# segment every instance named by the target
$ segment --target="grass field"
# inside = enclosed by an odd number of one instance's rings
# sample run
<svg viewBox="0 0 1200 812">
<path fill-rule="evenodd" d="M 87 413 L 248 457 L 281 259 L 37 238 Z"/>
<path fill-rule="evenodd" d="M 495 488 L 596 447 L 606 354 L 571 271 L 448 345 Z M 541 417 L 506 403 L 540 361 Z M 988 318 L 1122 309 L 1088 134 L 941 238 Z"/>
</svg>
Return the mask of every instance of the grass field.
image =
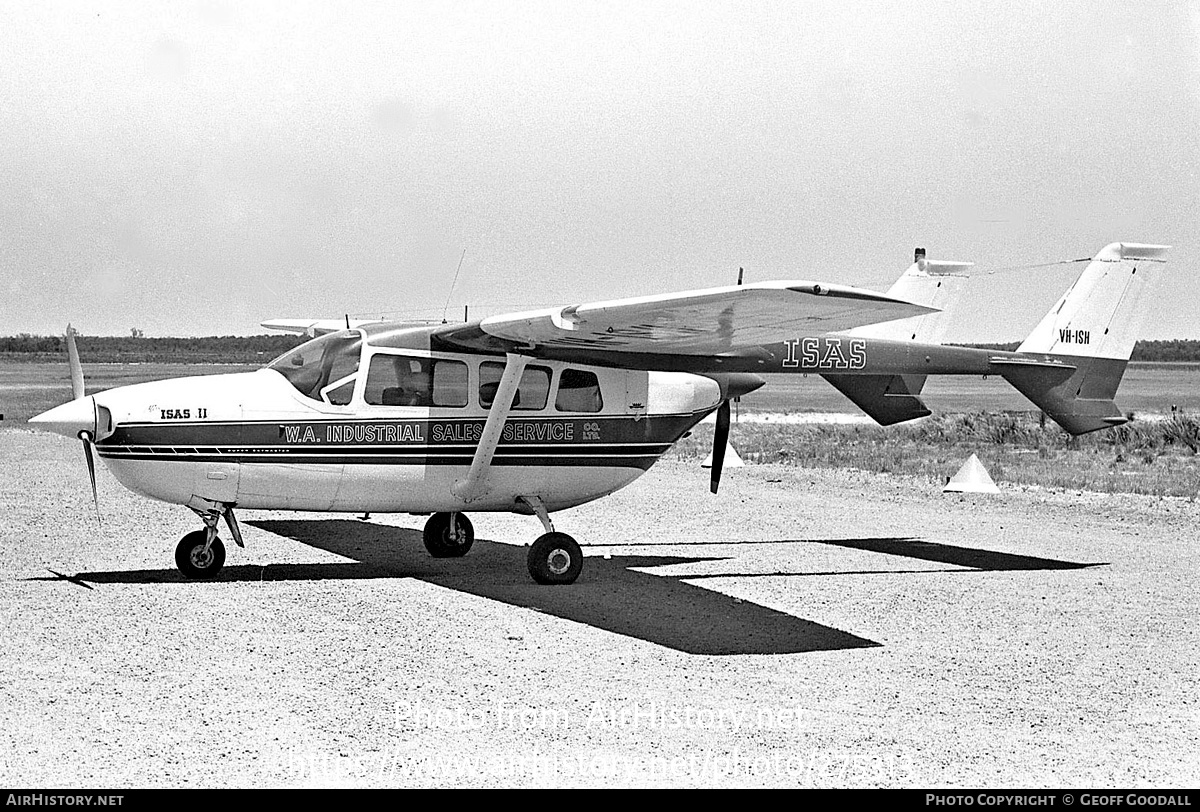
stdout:
<svg viewBox="0 0 1200 812">
<path fill-rule="evenodd" d="M 940 484 L 953 475 L 971 453 L 977 454 L 996 482 L 1052 488 L 1195 498 L 1200 488 L 1200 421 L 1191 416 L 1138 421 L 1110 430 L 1072 438 L 1051 422 L 1042 428 L 1035 413 L 974 413 L 935 415 L 910 425 L 885 427 L 869 425 L 740 423 L 732 427 L 731 443 L 747 463 L 783 463 L 812 468 L 850 468 L 873 472 L 915 475 Z M 712 425 L 701 425 L 671 452 L 682 459 L 702 459 L 711 451 Z"/>
<path fill-rule="evenodd" d="M 746 462 L 780 462 L 804 467 L 851 468 L 874 472 L 912 474 L 940 482 L 952 475 L 971 452 L 977 454 L 997 482 L 1094 491 L 1194 497 L 1200 489 L 1200 425 L 1193 415 L 1200 412 L 1200 367 L 1194 364 L 1137 364 L 1128 370 L 1117 398 L 1121 407 L 1143 417 L 1124 427 L 1072 439 L 1052 423 L 1042 428 L 1029 404 L 1002 380 L 946 376 L 929 380 L 925 398 L 936 415 L 912 424 L 884 428 L 873 425 L 780 424 L 741 422 L 733 427 L 732 442 Z M 0 366 L 0 410 L 6 426 L 22 425 L 29 417 L 71 398 L 66 363 L 11 363 Z M 857 413 L 857 408 L 819 377 L 774 374 L 763 389 L 741 400 L 739 414 L 820 412 Z M 255 369 L 249 365 L 155 364 L 91 364 L 86 368 L 88 392 L 183 375 L 204 375 Z M 711 426 L 701 425 L 671 453 L 681 459 L 703 458 L 711 449 Z"/>
</svg>

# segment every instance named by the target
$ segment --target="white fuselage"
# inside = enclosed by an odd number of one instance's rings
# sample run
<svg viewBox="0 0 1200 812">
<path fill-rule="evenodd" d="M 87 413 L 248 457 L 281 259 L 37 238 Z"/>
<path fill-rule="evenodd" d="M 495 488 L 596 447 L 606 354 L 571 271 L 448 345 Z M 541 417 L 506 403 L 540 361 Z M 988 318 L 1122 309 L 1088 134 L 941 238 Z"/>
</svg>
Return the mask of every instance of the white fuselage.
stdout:
<svg viewBox="0 0 1200 812">
<path fill-rule="evenodd" d="M 509 414 L 483 487 L 466 502 L 453 494 L 453 486 L 467 474 L 487 415 L 483 364 L 502 364 L 504 358 L 374 346 L 364 341 L 361 362 L 351 374 L 327 385 L 316 398 L 303 393 L 276 369 L 160 381 L 105 391 L 93 397 L 111 416 L 111 426 L 100 426 L 97 447 L 101 459 L 123 485 L 148 497 L 183 505 L 222 503 L 244 508 L 360 512 L 508 511 L 520 508 L 516 497 L 538 496 L 551 512 L 609 495 L 639 477 L 686 431 L 720 404 L 720 387 L 710 378 L 683 373 L 631 371 L 543 361 L 532 362 L 534 384 Z M 452 361 L 451 405 L 383 405 L 378 386 L 367 380 L 367 370 L 394 364 L 418 366 Z M 562 376 L 568 370 L 572 386 L 594 374 L 600 397 L 583 403 Z"/>
</svg>

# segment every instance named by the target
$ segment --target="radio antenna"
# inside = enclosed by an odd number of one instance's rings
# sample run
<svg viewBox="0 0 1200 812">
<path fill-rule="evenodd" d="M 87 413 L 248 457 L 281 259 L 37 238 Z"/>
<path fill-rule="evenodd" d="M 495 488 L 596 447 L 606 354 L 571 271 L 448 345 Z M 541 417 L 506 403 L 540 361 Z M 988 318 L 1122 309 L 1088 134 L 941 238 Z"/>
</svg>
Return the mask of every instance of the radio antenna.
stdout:
<svg viewBox="0 0 1200 812">
<path fill-rule="evenodd" d="M 443 310 L 442 321 L 442 325 L 447 323 L 446 315 L 451 298 L 456 285 L 463 261 L 465 259 L 466 249 L 464 248 L 457 267 Z"/>
</svg>

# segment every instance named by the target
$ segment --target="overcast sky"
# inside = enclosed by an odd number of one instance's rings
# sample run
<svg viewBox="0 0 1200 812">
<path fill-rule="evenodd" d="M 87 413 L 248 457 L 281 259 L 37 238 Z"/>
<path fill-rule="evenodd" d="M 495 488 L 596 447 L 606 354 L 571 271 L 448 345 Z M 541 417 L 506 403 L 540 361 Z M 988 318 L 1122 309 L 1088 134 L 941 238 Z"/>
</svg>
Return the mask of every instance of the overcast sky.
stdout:
<svg viewBox="0 0 1200 812">
<path fill-rule="evenodd" d="M 1197 218 L 1200 208 L 1200 13 L 1196 4 L 1110 2 L 577 2 L 6 2 L 0 15 L 0 333 L 59 333 L 69 320 L 86 334 L 208 335 L 257 333 L 262 319 L 376 313 L 440 317 L 461 254 L 467 252 L 450 304 L 450 318 L 525 308 L 733 283 L 740 265 L 749 281 L 796 278 L 885 288 L 922 244 L 933 258 L 975 261 L 979 272 L 953 324 L 951 340 L 1016 340 L 1028 332 L 1082 265 L 985 273 L 990 269 L 1089 256 L 1113 240 L 1160 242 L 1176 246 L 1144 338 L 1200 337 Z"/>
</svg>

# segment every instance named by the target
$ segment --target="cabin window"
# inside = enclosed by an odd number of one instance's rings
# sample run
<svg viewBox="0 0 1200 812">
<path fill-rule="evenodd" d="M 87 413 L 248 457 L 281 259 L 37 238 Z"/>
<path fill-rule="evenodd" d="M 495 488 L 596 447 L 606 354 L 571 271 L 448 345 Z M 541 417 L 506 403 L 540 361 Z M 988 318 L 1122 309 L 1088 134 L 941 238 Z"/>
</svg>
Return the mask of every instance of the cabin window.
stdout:
<svg viewBox="0 0 1200 812">
<path fill-rule="evenodd" d="M 538 366 L 525 366 L 512 406 L 513 410 L 540 410 L 546 407 L 550 386 L 551 372 L 549 368 Z M 504 369 L 506 364 L 495 362 L 483 362 L 480 366 L 479 400 L 482 407 L 489 409 L 495 398 Z"/>
<path fill-rule="evenodd" d="M 327 335 L 305 343 L 283 355 L 269 364 L 268 368 L 280 373 L 304 396 L 338 405 L 348 404 L 354 388 L 354 377 L 358 371 L 362 342 L 361 334 L 357 331 L 344 331 Z"/>
<path fill-rule="evenodd" d="M 431 406 L 460 407 L 467 405 L 468 382 L 468 366 L 462 361 L 420 358 L 377 353 L 372 358 L 368 372 L 364 395 L 365 402 L 372 405 L 427 407 Z"/>
<path fill-rule="evenodd" d="M 468 378 L 468 367 L 465 362 L 445 360 L 436 360 L 433 365 L 433 398 L 435 406 L 460 407 L 466 406 L 468 402 L 469 385 Z"/>
<path fill-rule="evenodd" d="M 555 403 L 557 411 L 578 412 L 600 412 L 604 406 L 597 377 L 593 372 L 565 368 L 560 377 L 558 392 Z"/>
</svg>

